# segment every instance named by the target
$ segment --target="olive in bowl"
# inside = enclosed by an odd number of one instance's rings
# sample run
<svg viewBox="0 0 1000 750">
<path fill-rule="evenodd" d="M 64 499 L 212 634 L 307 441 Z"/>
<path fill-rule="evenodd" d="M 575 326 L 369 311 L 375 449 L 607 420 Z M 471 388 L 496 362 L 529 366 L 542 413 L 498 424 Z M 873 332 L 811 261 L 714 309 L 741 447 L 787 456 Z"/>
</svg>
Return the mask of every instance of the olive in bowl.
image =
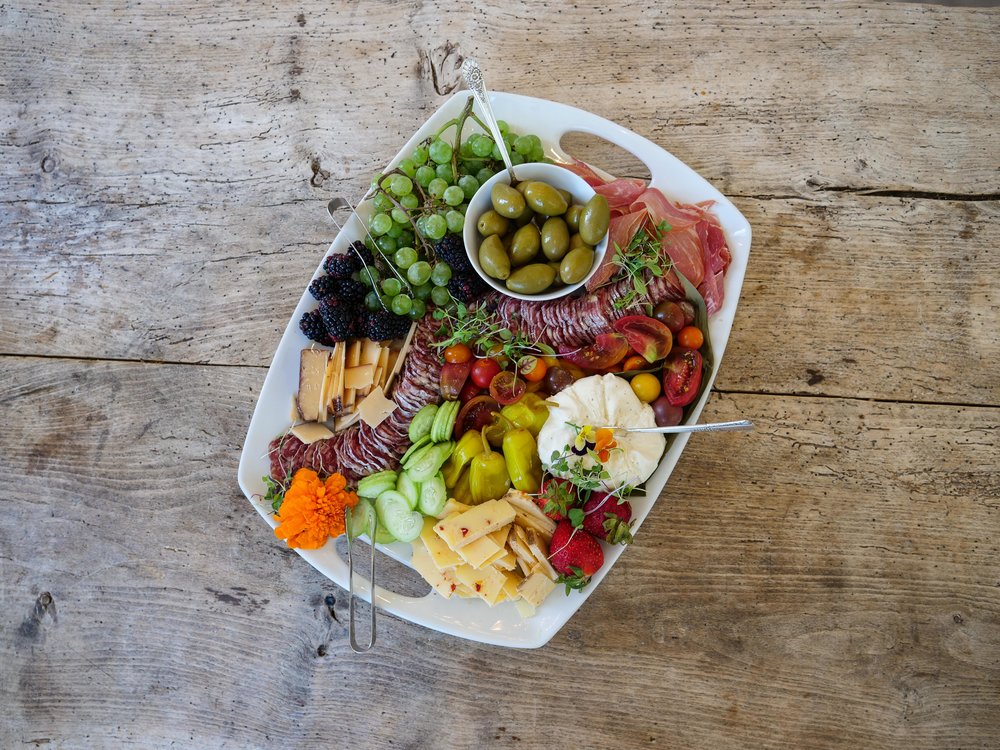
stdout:
<svg viewBox="0 0 1000 750">
<path fill-rule="evenodd" d="M 464 229 L 464 242 L 471 264 L 487 284 L 504 294 L 520 299 L 538 301 L 557 299 L 572 293 L 584 285 L 597 269 L 607 250 L 609 213 L 607 201 L 575 173 L 553 164 L 529 163 L 513 167 L 517 183 L 511 187 L 509 173 L 505 170 L 496 174 L 478 189 L 467 207 Z"/>
</svg>

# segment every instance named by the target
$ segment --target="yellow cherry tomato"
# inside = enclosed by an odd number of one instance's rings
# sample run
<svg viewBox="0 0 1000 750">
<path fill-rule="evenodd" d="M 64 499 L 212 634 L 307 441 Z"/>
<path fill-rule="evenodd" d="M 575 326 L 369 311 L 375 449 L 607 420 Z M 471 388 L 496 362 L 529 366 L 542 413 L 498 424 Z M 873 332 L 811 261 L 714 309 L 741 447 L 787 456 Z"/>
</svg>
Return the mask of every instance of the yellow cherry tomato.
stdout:
<svg viewBox="0 0 1000 750">
<path fill-rule="evenodd" d="M 632 378 L 631 385 L 633 391 L 640 401 L 645 403 L 649 403 L 655 400 L 659 397 L 661 390 L 660 380 L 654 374 L 648 373 L 641 373 Z"/>
</svg>

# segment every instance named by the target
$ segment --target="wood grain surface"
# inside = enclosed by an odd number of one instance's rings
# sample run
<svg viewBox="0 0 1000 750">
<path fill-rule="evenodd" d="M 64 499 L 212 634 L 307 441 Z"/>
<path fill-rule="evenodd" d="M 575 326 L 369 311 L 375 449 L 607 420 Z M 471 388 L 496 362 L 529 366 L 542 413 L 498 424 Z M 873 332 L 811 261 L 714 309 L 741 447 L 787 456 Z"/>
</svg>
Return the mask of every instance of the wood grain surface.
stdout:
<svg viewBox="0 0 1000 750">
<path fill-rule="evenodd" d="M 119 3 L 0 3 L 0 464 L 7 478 L 0 519 L 0 747 L 693 747 L 994 748 L 1000 746 L 1000 263 L 1000 147 L 997 142 L 1000 9 L 903 3 L 703 2 L 462 4 L 438 2 Z M 521 652 L 467 643 L 382 615 L 376 651 L 358 657 L 347 644 L 345 594 L 277 542 L 235 486 L 236 464 L 268 362 L 302 289 L 334 235 L 323 206 L 334 193 L 358 197 L 369 178 L 455 87 L 462 56 L 476 56 L 496 88 L 575 104 L 625 125 L 671 151 L 732 198 L 754 227 L 754 243 L 736 324 L 705 419 L 751 418 L 756 433 L 694 437 L 637 540 L 578 614 L 542 650 Z M 615 173 L 642 174 L 643 165 L 607 146 L 573 138 L 572 149 Z M 420 585 L 397 566 L 392 573 L 403 587 Z"/>
</svg>

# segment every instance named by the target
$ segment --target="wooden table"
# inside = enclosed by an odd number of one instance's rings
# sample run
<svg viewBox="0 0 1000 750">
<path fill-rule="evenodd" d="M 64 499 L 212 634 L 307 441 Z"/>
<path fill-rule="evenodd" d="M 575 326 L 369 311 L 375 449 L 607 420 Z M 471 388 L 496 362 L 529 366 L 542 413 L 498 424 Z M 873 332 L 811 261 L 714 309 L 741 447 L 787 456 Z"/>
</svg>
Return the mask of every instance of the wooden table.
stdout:
<svg viewBox="0 0 1000 750">
<path fill-rule="evenodd" d="M 364 3 L 59 2 L 0 4 L 0 425 L 0 463 L 5 477 L 0 532 L 0 739 L 1 747 L 660 747 L 997 747 L 1000 743 L 1000 280 L 999 11 L 923 4 L 649 2 L 625 4 L 511 1 L 480 12 L 454 2 Z M 754 243 L 738 319 L 705 419 L 752 418 L 756 433 L 694 438 L 635 544 L 581 611 L 545 649 L 523 652 L 475 645 L 383 616 L 376 651 L 357 657 L 346 644 L 346 595 L 281 545 L 243 499 L 234 479 L 242 441 L 273 350 L 304 285 L 334 235 L 323 206 L 332 194 L 360 195 L 368 179 L 457 84 L 457 65 L 475 54 L 497 88 L 573 103 L 624 124 L 670 150 L 733 199 L 754 226 Z M 612 150 L 581 147 L 583 156 L 625 175 L 636 168 Z"/>
</svg>

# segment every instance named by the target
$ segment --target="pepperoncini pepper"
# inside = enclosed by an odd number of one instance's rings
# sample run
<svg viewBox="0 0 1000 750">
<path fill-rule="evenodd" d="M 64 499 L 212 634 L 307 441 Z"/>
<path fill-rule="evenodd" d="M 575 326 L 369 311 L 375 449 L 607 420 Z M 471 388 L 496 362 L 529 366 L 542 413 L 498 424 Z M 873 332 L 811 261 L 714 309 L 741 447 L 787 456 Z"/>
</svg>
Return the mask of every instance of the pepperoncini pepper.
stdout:
<svg viewBox="0 0 1000 750">
<path fill-rule="evenodd" d="M 470 485 L 470 470 L 467 469 L 462 471 L 453 488 L 450 489 L 449 496 L 453 498 L 458 502 L 468 505 L 472 505 L 473 501 Z"/>
<path fill-rule="evenodd" d="M 542 477 L 542 469 L 537 449 L 537 444 L 535 438 L 527 428 L 516 428 L 507 431 L 503 438 L 502 448 L 507 472 L 510 478 L 511 483 L 516 489 L 529 494 L 539 493 Z"/>
<path fill-rule="evenodd" d="M 462 472 L 473 458 L 483 452 L 483 444 L 481 435 L 478 430 L 468 430 L 460 438 L 451 456 L 442 471 L 447 488 L 455 487 Z"/>
<path fill-rule="evenodd" d="M 486 436 L 481 434 L 483 451 L 472 459 L 469 470 L 469 482 L 472 499 L 472 504 L 479 504 L 488 500 L 501 498 L 507 492 L 511 485 L 504 456 L 490 449 Z"/>
<path fill-rule="evenodd" d="M 526 393 L 518 401 L 503 408 L 500 414 L 512 423 L 515 427 L 527 429 L 533 437 L 537 437 L 549 414 L 548 406 L 544 400 L 535 393 Z"/>
</svg>

